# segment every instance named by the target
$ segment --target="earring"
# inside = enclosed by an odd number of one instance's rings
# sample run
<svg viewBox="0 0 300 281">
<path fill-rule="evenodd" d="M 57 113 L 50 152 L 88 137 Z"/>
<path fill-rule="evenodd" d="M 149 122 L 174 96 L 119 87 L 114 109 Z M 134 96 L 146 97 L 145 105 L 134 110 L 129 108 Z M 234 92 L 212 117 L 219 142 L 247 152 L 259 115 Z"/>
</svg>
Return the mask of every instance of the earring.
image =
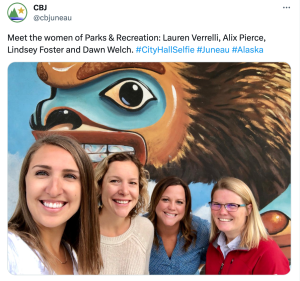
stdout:
<svg viewBox="0 0 300 281">
<path fill-rule="evenodd" d="M 98 203 L 98 209 L 102 209 L 103 206 L 101 196 Z"/>
</svg>

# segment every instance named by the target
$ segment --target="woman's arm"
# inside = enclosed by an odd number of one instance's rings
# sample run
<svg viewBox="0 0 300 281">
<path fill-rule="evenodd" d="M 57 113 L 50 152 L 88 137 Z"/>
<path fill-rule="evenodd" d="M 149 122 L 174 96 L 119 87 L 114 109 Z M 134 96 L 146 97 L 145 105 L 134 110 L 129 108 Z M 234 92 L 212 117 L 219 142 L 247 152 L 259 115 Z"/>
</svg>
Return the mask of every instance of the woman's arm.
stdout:
<svg viewBox="0 0 300 281">
<path fill-rule="evenodd" d="M 278 246 L 274 241 L 270 239 L 271 240 L 265 241 L 264 242 L 264 248 L 259 260 L 257 262 L 253 270 L 253 274 L 270 274 L 283 275 L 287 274 L 290 270 L 289 263 L 287 259 L 281 250 Z"/>
<path fill-rule="evenodd" d="M 18 264 L 17 259 L 18 255 L 16 249 L 12 240 L 11 240 L 8 236 L 7 258 L 8 256 L 8 269 L 9 273 L 13 274 L 14 275 L 18 274 Z"/>
</svg>

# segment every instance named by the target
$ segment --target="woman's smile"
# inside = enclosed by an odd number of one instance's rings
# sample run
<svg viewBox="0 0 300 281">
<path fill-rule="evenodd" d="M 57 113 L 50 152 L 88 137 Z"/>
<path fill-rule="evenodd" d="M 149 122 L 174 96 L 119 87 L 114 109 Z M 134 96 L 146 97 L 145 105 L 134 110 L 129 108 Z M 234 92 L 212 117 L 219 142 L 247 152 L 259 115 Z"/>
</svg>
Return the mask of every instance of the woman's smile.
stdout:
<svg viewBox="0 0 300 281">
<path fill-rule="evenodd" d="M 101 197 L 103 206 L 101 213 L 105 213 L 113 218 L 116 217 L 121 217 L 126 218 L 129 214 L 131 210 L 135 207 L 138 201 L 139 195 L 139 172 L 137 166 L 133 162 L 129 161 L 115 161 L 110 164 L 108 169 L 103 179 L 102 186 Z"/>
<path fill-rule="evenodd" d="M 25 179 L 26 185 L 26 198 L 28 207 L 33 218 L 38 225 L 51 228 L 59 226 L 65 226 L 66 222 L 78 211 L 80 205 L 81 195 L 81 185 L 79 171 L 76 163 L 71 154 L 63 148 L 52 145 L 44 145 L 33 154 Z"/>
<path fill-rule="evenodd" d="M 177 227 L 184 216 L 186 203 L 185 202 L 185 193 L 184 188 L 180 185 L 174 185 L 166 188 L 159 201 L 157 205 L 155 210 L 157 217 L 158 222 L 165 226 L 173 226 Z"/>
</svg>

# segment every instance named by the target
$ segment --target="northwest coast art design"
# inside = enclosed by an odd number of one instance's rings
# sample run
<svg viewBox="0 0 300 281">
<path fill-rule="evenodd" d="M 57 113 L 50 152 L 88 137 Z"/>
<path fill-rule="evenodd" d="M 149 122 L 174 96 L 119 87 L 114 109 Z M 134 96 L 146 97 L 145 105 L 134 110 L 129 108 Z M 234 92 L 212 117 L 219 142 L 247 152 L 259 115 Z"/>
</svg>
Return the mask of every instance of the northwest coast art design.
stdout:
<svg viewBox="0 0 300 281">
<path fill-rule="evenodd" d="M 290 186 L 290 136 L 291 132 L 290 91 L 290 66 L 284 63 L 93 63 L 68 63 L 37 63 L 37 73 L 40 79 L 49 86 L 50 97 L 38 103 L 35 111 L 30 118 L 30 126 L 36 139 L 51 132 L 74 136 L 85 148 L 94 163 L 100 161 L 108 154 L 120 150 L 136 154 L 149 171 L 152 179 L 156 181 L 168 175 L 176 175 L 190 184 L 197 183 L 212 184 L 223 176 L 232 176 L 245 181 L 252 190 L 261 210 L 280 196 Z M 281 247 L 286 256 L 290 259 L 290 218 L 279 208 L 262 213 L 265 225 L 272 236 Z"/>
</svg>

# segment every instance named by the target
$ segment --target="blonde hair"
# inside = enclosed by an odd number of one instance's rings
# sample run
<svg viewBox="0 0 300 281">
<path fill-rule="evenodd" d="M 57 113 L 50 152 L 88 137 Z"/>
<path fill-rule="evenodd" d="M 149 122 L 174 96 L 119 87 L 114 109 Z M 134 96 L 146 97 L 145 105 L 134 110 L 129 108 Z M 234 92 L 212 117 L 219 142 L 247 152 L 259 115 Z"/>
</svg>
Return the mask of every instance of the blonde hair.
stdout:
<svg viewBox="0 0 300 281">
<path fill-rule="evenodd" d="M 19 199 L 14 213 L 8 223 L 8 229 L 17 235 L 32 249 L 37 251 L 40 255 L 39 257 L 49 271 L 53 272 L 49 262 L 53 259 L 45 247 L 38 227 L 32 217 L 27 205 L 26 196 L 26 184 L 25 179 L 33 156 L 39 149 L 45 145 L 51 145 L 59 147 L 69 152 L 73 158 L 79 170 L 81 185 L 81 198 L 79 210 L 68 220 L 63 235 L 62 240 L 66 241 L 76 253 L 78 258 L 79 274 L 99 274 L 102 263 L 100 248 L 100 230 L 98 216 L 96 195 L 94 181 L 94 173 L 92 164 L 87 154 L 77 141 L 69 137 L 53 134 L 49 134 L 35 142 L 29 149 L 23 161 L 19 181 Z"/>
<path fill-rule="evenodd" d="M 245 226 L 241 234 L 241 238 L 240 247 L 245 247 L 249 249 L 258 247 L 260 240 L 268 240 L 268 234 L 265 228 L 260 215 L 257 204 L 253 195 L 249 187 L 242 181 L 236 178 L 230 177 L 226 177 L 220 179 L 214 186 L 211 193 L 211 201 L 213 201 L 213 196 L 216 191 L 225 189 L 231 191 L 240 196 L 244 203 L 247 205 L 252 204 L 252 210 L 248 216 L 246 221 Z M 216 238 L 219 232 L 211 214 L 211 225 L 210 242 L 213 242 Z"/>
<path fill-rule="evenodd" d="M 98 202 L 101 202 L 102 186 L 103 179 L 109 168 L 109 166 L 112 162 L 119 161 L 123 162 L 124 161 L 130 161 L 134 163 L 138 169 L 139 173 L 139 197 L 138 201 L 136 205 L 129 213 L 129 217 L 133 217 L 141 213 L 145 212 L 149 202 L 148 185 L 149 174 L 147 170 L 145 170 L 143 166 L 140 162 L 136 156 L 130 154 L 124 153 L 113 153 L 106 157 L 105 159 L 98 163 L 95 169 L 95 177 L 97 189 L 97 194 Z"/>
</svg>

